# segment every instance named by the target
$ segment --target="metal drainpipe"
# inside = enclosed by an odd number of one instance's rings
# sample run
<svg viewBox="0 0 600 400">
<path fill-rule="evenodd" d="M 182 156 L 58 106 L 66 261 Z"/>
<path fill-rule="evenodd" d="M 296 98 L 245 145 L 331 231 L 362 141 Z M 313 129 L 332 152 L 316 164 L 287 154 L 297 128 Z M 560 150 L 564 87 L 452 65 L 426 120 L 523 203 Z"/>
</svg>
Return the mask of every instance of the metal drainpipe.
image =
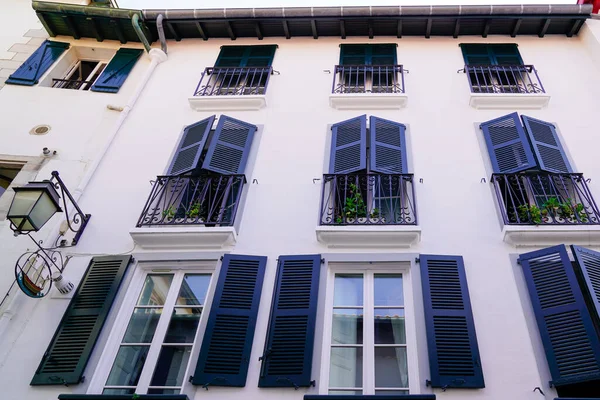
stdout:
<svg viewBox="0 0 600 400">
<path fill-rule="evenodd" d="M 151 47 L 140 25 L 140 19 L 138 14 L 134 14 L 132 18 L 132 25 L 141 42 L 142 42 L 147 52 L 150 53 Z"/>
<path fill-rule="evenodd" d="M 159 14 L 156 20 L 157 28 L 162 51 L 166 54 L 167 52 L 167 46 L 166 39 L 164 31 L 163 22 L 164 16 L 161 14 Z"/>
</svg>

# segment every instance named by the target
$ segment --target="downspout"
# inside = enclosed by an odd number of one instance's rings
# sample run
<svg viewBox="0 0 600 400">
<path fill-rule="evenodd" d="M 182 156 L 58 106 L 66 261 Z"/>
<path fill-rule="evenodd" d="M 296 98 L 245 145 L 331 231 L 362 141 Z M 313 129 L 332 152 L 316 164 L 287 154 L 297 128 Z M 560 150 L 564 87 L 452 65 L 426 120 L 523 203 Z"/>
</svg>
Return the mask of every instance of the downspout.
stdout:
<svg viewBox="0 0 600 400">
<path fill-rule="evenodd" d="M 156 19 L 157 29 L 161 46 L 162 51 L 166 54 L 167 52 L 167 46 L 166 39 L 164 31 L 163 22 L 164 17 L 163 14 L 159 14 Z"/>
<path fill-rule="evenodd" d="M 132 17 L 132 26 L 138 37 L 144 46 L 147 52 L 150 53 L 151 47 L 144 33 L 140 24 L 140 19 L 139 14 L 135 13 Z"/>
</svg>

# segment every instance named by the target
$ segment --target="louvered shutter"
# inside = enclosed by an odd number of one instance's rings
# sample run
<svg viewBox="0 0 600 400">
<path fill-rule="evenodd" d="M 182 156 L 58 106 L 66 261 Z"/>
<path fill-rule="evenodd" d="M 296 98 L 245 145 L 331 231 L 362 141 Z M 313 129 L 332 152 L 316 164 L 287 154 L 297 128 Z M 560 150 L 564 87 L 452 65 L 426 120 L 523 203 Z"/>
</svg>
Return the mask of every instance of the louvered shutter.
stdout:
<svg viewBox="0 0 600 400">
<path fill-rule="evenodd" d="M 540 169 L 550 172 L 559 173 L 568 173 L 572 171 L 569 161 L 559 139 L 553 124 L 526 116 L 522 116 L 523 123 L 532 144 Z"/>
<path fill-rule="evenodd" d="M 214 121 L 215 115 L 186 127 L 178 145 L 177 150 L 173 157 L 167 173 L 169 175 L 180 175 L 194 170 L 197 166 Z"/>
<path fill-rule="evenodd" d="M 115 55 L 92 86 L 91 91 L 102 92 L 117 93 L 125 81 L 144 50 L 138 49 L 119 49 Z"/>
<path fill-rule="evenodd" d="M 460 46 L 463 56 L 464 61 L 466 65 L 490 65 L 494 64 L 492 55 L 490 53 L 488 46 L 484 44 L 460 44 Z"/>
<path fill-rule="evenodd" d="M 241 387 L 245 386 L 259 305 L 267 257 L 228 254 L 224 256 L 201 350 L 192 383 L 196 385 L 225 386 L 234 386 Z"/>
<path fill-rule="evenodd" d="M 356 44 L 352 45 L 342 44 L 340 47 L 340 65 L 346 66 L 353 65 L 365 65 L 367 62 L 367 57 L 368 45 L 362 44 Z"/>
<path fill-rule="evenodd" d="M 219 120 L 205 159 L 202 168 L 206 170 L 212 171 L 224 174 L 242 174 L 244 173 L 252 142 L 257 126 L 223 115 Z"/>
<path fill-rule="evenodd" d="M 519 261 L 523 269 L 530 297 L 552 378 L 552 384 L 558 387 L 563 385 L 600 379 L 600 343 L 570 260 L 566 248 L 560 245 L 520 255 Z"/>
<path fill-rule="evenodd" d="M 366 115 L 365 115 L 348 120 L 332 125 L 332 133 L 330 163 L 329 172 L 333 174 L 346 174 L 366 169 Z"/>
<path fill-rule="evenodd" d="M 523 63 L 520 54 L 518 50 L 517 44 L 496 44 L 492 45 L 488 45 L 493 55 L 493 63 L 499 65 L 522 65 Z"/>
<path fill-rule="evenodd" d="M 406 150 L 405 131 L 407 127 L 403 124 L 375 117 L 370 117 L 370 171 L 386 174 L 400 174 L 408 172 Z"/>
<path fill-rule="evenodd" d="M 297 255 L 293 256 L 280 256 L 278 260 L 278 269 L 270 319 L 259 382 L 259 387 L 307 387 L 311 385 L 311 371 L 315 330 L 320 267 L 321 263 L 321 255 Z"/>
<path fill-rule="evenodd" d="M 94 257 L 91 261 L 84 276 L 71 301 L 50 343 L 32 380 L 30 385 L 56 385 L 77 384 L 81 381 L 84 370 L 115 298 L 124 275 L 131 260 L 131 256 L 107 256 L 103 257 Z"/>
<path fill-rule="evenodd" d="M 589 309 L 593 313 L 592 318 L 600 322 L 600 252 L 594 251 L 580 246 L 572 245 L 571 247 L 579 268 L 580 276 L 581 276 L 580 283 L 583 291 L 590 301 L 587 303 L 594 307 Z"/>
<path fill-rule="evenodd" d="M 473 318 L 463 260 L 462 256 L 426 255 L 420 255 L 421 275 L 424 300 L 424 311 L 426 326 L 431 377 L 430 381 L 432 387 L 450 388 L 481 388 L 485 387 L 476 334 Z"/>
<path fill-rule="evenodd" d="M 494 173 L 513 173 L 530 169 L 537 166 L 526 134 L 521 124 L 517 113 L 512 113 L 496 119 L 482 123 L 480 126 L 483 132 Z"/>
<path fill-rule="evenodd" d="M 278 45 L 258 45 L 256 46 L 222 46 L 218 57 L 214 67 L 266 67 L 271 65 Z"/>
<path fill-rule="evenodd" d="M 57 42 L 46 40 L 41 45 L 14 73 L 10 75 L 6 82 L 7 84 L 11 84 L 31 86 L 38 83 L 40 79 L 43 75 L 58 58 L 62 55 L 65 50 L 69 48 L 69 43 Z"/>
</svg>

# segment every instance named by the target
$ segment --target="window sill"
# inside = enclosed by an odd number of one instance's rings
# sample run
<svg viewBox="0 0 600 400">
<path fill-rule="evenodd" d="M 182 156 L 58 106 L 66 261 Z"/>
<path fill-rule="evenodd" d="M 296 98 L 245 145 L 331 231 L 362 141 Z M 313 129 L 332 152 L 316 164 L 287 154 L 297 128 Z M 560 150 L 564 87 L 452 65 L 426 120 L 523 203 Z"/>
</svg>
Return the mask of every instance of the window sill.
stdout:
<svg viewBox="0 0 600 400">
<path fill-rule="evenodd" d="M 545 226 L 537 225 L 525 226 L 505 225 L 502 231 L 503 241 L 516 247 L 549 246 L 567 243 L 585 246 L 596 246 L 600 245 L 600 226 L 596 225 L 574 226 Z"/>
<path fill-rule="evenodd" d="M 131 229 L 130 234 L 135 243 L 143 249 L 152 250 L 162 250 L 169 249 L 173 250 L 186 249 L 223 249 L 235 245 L 237 238 L 237 234 L 234 227 L 206 227 L 202 226 L 194 227 L 184 226 L 186 227 L 166 226 L 164 227 L 144 227 Z"/>
<path fill-rule="evenodd" d="M 548 105 L 550 100 L 550 96 L 544 93 L 534 94 L 518 94 L 496 93 L 471 93 L 470 98 L 470 106 L 477 109 L 541 109 Z"/>
<path fill-rule="evenodd" d="M 409 394 L 406 395 L 305 395 L 303 400 L 329 400 L 333 399 L 340 400 L 355 400 L 359 399 L 364 400 L 436 400 L 436 394 L 415 394 L 413 395 Z"/>
<path fill-rule="evenodd" d="M 198 111 L 238 111 L 259 110 L 266 107 L 266 95 L 228 95 L 220 96 L 216 95 L 214 96 L 195 96 L 188 99 L 191 108 Z"/>
<path fill-rule="evenodd" d="M 61 394 L 58 396 L 58 400 L 130 400 L 134 397 L 131 395 L 120 395 L 98 394 Z M 139 394 L 136 398 L 140 400 L 189 400 L 188 396 L 184 394 L 170 395 L 165 395 L 163 394 L 159 395 L 143 394 Z"/>
<path fill-rule="evenodd" d="M 331 248 L 408 248 L 420 242 L 421 234 L 421 227 L 414 225 L 408 225 L 400 226 L 395 226 L 318 226 L 316 230 L 317 240 Z"/>
<path fill-rule="evenodd" d="M 398 109 L 405 108 L 407 105 L 408 95 L 401 93 L 350 93 L 346 94 L 331 94 L 329 97 L 331 107 L 340 110 L 369 110 L 392 109 Z"/>
</svg>

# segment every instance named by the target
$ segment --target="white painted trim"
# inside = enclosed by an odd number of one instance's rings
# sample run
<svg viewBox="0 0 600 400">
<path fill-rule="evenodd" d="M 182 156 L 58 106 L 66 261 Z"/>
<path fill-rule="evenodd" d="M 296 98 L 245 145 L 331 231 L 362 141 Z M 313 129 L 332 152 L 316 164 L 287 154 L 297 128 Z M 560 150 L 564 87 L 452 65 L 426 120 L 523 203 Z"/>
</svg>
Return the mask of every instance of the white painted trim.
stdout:
<svg viewBox="0 0 600 400">
<path fill-rule="evenodd" d="M 229 111 L 233 110 L 237 111 L 250 110 L 259 110 L 267 106 L 266 97 L 265 95 L 230 95 L 220 96 L 217 95 L 213 96 L 197 96 L 189 97 L 188 100 L 191 108 L 197 111 Z"/>
<path fill-rule="evenodd" d="M 318 226 L 316 229 L 317 240 L 331 248 L 408 248 L 420 242 L 421 236 L 421 227 L 414 225 L 407 225 L 403 226 Z"/>
<path fill-rule="evenodd" d="M 544 93 L 534 94 L 518 94 L 496 93 L 471 93 L 469 103 L 471 107 L 478 109 L 508 109 L 512 110 L 517 109 L 541 109 L 547 106 L 550 100 L 550 96 Z"/>
<path fill-rule="evenodd" d="M 130 229 L 130 234 L 135 243 L 143 249 L 150 250 L 156 250 L 211 249 L 219 250 L 229 246 L 235 245 L 237 238 L 237 234 L 234 227 L 209 227 L 199 226 L 195 227 L 185 226 L 166 226 L 154 228 L 144 227 Z"/>
<path fill-rule="evenodd" d="M 396 93 L 350 93 L 346 94 L 331 94 L 329 97 L 330 107 L 340 110 L 373 110 L 392 109 L 396 110 L 404 108 L 407 106 L 408 97 L 406 94 Z"/>
<path fill-rule="evenodd" d="M 542 247 L 556 245 L 566 243 L 587 246 L 600 246 L 600 226 L 596 225 L 565 226 L 521 225 L 505 225 L 502 230 L 502 237 L 504 241 L 516 247 Z"/>
</svg>

